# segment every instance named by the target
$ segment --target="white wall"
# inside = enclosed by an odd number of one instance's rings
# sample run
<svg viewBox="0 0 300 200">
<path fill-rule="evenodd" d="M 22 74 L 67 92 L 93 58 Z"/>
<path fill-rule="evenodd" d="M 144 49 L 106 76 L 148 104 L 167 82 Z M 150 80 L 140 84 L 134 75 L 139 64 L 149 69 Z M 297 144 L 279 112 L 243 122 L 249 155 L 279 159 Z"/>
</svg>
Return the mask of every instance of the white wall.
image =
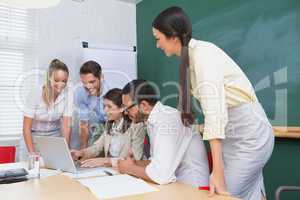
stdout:
<svg viewBox="0 0 300 200">
<path fill-rule="evenodd" d="M 39 35 L 38 55 L 39 59 L 39 67 L 45 69 L 48 65 L 51 59 L 58 58 L 64 61 L 68 66 L 71 72 L 71 77 L 73 82 L 78 81 L 78 74 L 81 63 L 81 41 L 87 41 L 93 44 L 101 44 L 105 43 L 112 44 L 136 45 L 136 4 L 122 2 L 115 0 L 86 0 L 80 3 L 72 0 L 61 0 L 61 2 L 57 7 L 40 10 L 38 11 Z"/>
<path fill-rule="evenodd" d="M 78 80 L 82 54 L 81 41 L 87 41 L 93 44 L 111 44 L 136 45 L 136 5 L 132 3 L 128 3 L 115 0 L 86 0 L 82 2 L 78 2 L 70 0 L 61 0 L 61 3 L 57 7 L 44 9 L 37 11 L 39 29 L 38 34 L 39 36 L 37 49 L 38 51 L 39 69 L 46 69 L 50 61 L 54 58 L 59 58 L 67 64 L 70 70 L 72 82 L 76 83 Z M 0 138 L 0 145 L 18 145 L 18 138 Z"/>
</svg>

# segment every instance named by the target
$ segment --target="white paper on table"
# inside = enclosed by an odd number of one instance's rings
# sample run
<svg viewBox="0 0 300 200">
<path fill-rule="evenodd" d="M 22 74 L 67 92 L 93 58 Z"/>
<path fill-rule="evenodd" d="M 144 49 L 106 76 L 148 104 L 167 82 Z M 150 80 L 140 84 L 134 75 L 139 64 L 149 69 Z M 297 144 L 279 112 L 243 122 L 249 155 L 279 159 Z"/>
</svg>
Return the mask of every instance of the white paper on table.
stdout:
<svg viewBox="0 0 300 200">
<path fill-rule="evenodd" d="M 78 173 L 74 173 L 64 172 L 63 175 L 65 175 L 71 178 L 77 179 L 82 178 L 94 177 L 101 176 L 108 176 L 108 174 L 104 172 L 106 171 L 109 172 L 115 175 L 118 173 L 114 170 L 109 168 L 101 167 L 97 167 L 99 168 L 89 169 L 83 169 L 82 171 L 78 171 Z"/>
<path fill-rule="evenodd" d="M 119 197 L 133 195 L 141 194 L 145 193 L 158 191 L 158 189 L 150 185 L 144 181 L 140 179 L 138 179 L 128 175 L 113 175 L 115 176 L 110 176 L 91 178 L 84 179 L 78 180 L 81 184 L 89 188 L 90 190 L 97 198 L 102 199 L 106 199 Z"/>
<path fill-rule="evenodd" d="M 58 170 L 49 169 L 41 168 L 40 171 L 40 178 L 48 178 L 46 177 L 57 175 L 62 173 L 62 171 Z"/>
</svg>

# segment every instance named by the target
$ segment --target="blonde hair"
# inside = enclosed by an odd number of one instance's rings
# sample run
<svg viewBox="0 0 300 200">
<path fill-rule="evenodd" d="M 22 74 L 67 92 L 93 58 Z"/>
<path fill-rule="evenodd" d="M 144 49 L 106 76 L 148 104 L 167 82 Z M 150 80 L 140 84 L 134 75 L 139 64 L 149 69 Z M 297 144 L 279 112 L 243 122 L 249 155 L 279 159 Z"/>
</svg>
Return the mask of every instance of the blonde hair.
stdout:
<svg viewBox="0 0 300 200">
<path fill-rule="evenodd" d="M 48 70 L 46 74 L 46 78 L 45 83 L 43 87 L 42 94 L 43 99 L 47 106 L 48 108 L 53 102 L 53 92 L 50 81 L 50 77 L 52 77 L 54 71 L 61 70 L 65 72 L 69 75 L 69 71 L 67 66 L 64 63 L 57 59 L 53 59 L 55 60 L 52 60 L 49 66 Z"/>
</svg>

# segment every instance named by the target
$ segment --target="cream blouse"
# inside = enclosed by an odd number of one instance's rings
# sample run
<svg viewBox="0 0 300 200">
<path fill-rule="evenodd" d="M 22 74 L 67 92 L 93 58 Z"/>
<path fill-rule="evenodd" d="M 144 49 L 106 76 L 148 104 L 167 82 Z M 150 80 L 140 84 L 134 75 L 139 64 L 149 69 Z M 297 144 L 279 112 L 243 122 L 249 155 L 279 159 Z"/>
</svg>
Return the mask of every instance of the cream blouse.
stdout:
<svg viewBox="0 0 300 200">
<path fill-rule="evenodd" d="M 193 39 L 191 39 L 189 43 L 190 76 L 192 93 L 200 102 L 204 116 L 204 128 L 203 139 L 208 140 L 217 138 L 221 139 L 225 139 L 225 128 L 228 121 L 228 108 L 237 106 L 244 103 L 253 102 L 258 101 L 254 90 L 249 80 L 237 64 L 221 49 L 212 43 Z"/>
</svg>

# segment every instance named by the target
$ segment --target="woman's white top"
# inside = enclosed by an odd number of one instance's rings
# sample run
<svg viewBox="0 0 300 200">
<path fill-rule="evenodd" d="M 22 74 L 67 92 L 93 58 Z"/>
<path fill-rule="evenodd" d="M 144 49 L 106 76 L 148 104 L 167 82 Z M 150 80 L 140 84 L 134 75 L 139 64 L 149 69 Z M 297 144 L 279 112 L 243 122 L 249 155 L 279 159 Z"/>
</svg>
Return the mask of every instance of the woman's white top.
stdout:
<svg viewBox="0 0 300 200">
<path fill-rule="evenodd" d="M 257 102 L 257 98 L 254 90 L 249 80 L 237 64 L 221 49 L 212 43 L 193 39 L 191 39 L 189 43 L 189 50 L 190 72 L 192 93 L 199 101 L 205 117 L 204 122 L 204 128 L 203 139 L 208 140 L 216 138 L 225 139 L 225 128 L 228 121 L 228 113 L 227 109 L 231 107 L 236 107 L 244 103 Z"/>
<path fill-rule="evenodd" d="M 111 142 L 109 148 L 109 155 L 112 157 L 119 157 L 123 146 L 125 141 L 124 140 L 122 136 L 123 133 L 122 132 L 123 118 L 120 118 L 122 119 L 118 122 L 115 122 L 113 123 L 111 128 L 110 133 L 112 137 L 111 138 Z"/>
<path fill-rule="evenodd" d="M 72 117 L 73 109 L 73 93 L 72 88 L 68 87 L 68 86 L 63 89 L 56 99 L 55 102 L 48 107 L 44 101 L 42 95 L 42 91 L 43 85 L 33 89 L 29 94 L 26 100 L 24 108 L 24 116 L 28 117 L 33 119 L 31 131 L 36 132 L 51 132 L 59 130 L 61 125 L 61 120 L 64 116 L 68 117 Z"/>
</svg>

